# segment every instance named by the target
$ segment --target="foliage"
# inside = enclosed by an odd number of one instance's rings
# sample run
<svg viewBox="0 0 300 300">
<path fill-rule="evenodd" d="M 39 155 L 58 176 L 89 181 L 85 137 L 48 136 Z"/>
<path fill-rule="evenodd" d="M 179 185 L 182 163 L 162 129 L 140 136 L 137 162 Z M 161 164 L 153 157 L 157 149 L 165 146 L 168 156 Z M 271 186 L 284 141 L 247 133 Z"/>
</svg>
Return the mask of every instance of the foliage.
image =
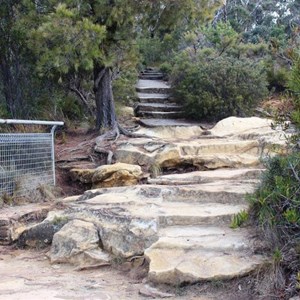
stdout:
<svg viewBox="0 0 300 300">
<path fill-rule="evenodd" d="M 299 151 L 285 156 L 272 158 L 266 162 L 267 171 L 264 174 L 262 182 L 260 186 L 251 198 L 251 214 L 253 222 L 261 229 L 262 237 L 268 244 L 271 252 L 276 249 L 273 256 L 280 268 L 284 271 L 287 276 L 285 284 L 285 289 L 289 284 L 289 290 L 290 296 L 295 292 L 296 286 L 296 282 L 292 282 L 292 278 L 296 276 L 299 271 L 300 265 L 300 191 L 300 180 L 299 176 L 300 172 L 300 158 Z"/>
<path fill-rule="evenodd" d="M 175 98 L 183 105 L 187 117 L 199 120 L 203 119 L 217 121 L 223 118 L 234 115 L 237 116 L 243 116 L 248 115 L 257 104 L 267 93 L 266 86 L 266 80 L 262 65 L 246 58 L 242 58 L 238 60 L 233 57 L 226 55 L 215 57 L 209 57 L 204 55 L 200 55 L 194 58 L 190 58 L 188 54 L 184 54 L 176 62 L 173 73 L 173 84 L 175 88 Z"/>
<path fill-rule="evenodd" d="M 139 45 L 139 49 L 141 57 L 141 64 L 144 66 L 154 66 L 167 60 L 171 57 L 174 49 L 176 49 L 177 43 L 170 34 L 166 34 L 162 40 L 158 37 L 151 38 L 147 37 L 140 38 L 138 41 Z"/>
<path fill-rule="evenodd" d="M 242 211 L 234 215 L 230 226 L 231 228 L 235 229 L 242 226 L 247 220 L 248 222 L 249 215 L 247 211 L 243 210 Z"/>
<path fill-rule="evenodd" d="M 127 105 L 131 103 L 136 98 L 135 85 L 135 84 L 137 80 L 137 73 L 136 69 L 132 66 L 128 66 L 128 67 L 123 70 L 121 70 L 118 75 L 117 73 L 115 80 L 113 82 L 113 87 L 114 97 L 115 101 L 120 102 Z"/>
<path fill-rule="evenodd" d="M 281 66 L 275 62 L 271 59 L 267 59 L 269 60 L 266 60 L 265 65 L 267 72 L 267 76 L 268 86 L 270 90 L 273 89 L 277 92 L 282 92 L 286 89 L 288 85 L 289 75 L 288 70 L 285 66 Z"/>
<path fill-rule="evenodd" d="M 290 89 L 295 95 L 297 97 L 300 99 L 300 50 L 296 51 L 292 54 L 292 59 L 293 63 L 288 83 L 288 86 Z"/>
</svg>

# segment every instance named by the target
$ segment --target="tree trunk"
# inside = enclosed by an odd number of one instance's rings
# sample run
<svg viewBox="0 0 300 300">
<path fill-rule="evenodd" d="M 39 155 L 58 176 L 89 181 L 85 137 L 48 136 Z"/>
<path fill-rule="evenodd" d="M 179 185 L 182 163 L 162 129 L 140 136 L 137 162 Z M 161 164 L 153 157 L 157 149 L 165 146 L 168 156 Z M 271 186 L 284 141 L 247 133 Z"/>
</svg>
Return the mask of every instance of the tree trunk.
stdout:
<svg viewBox="0 0 300 300">
<path fill-rule="evenodd" d="M 94 66 L 94 88 L 96 107 L 96 130 L 103 129 L 112 129 L 116 127 L 117 123 L 114 102 L 112 88 L 112 81 L 111 70 L 109 67 L 99 66 Z"/>
</svg>

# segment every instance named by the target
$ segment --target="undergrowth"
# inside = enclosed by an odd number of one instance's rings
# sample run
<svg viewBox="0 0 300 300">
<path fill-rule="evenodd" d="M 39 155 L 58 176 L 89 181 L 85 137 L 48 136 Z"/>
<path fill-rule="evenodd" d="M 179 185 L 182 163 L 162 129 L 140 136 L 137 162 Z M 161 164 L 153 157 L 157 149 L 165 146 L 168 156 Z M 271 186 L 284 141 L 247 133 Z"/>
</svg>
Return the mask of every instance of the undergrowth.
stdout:
<svg viewBox="0 0 300 300">
<path fill-rule="evenodd" d="M 266 243 L 270 253 L 273 258 L 273 263 L 271 267 L 272 276 L 272 280 L 269 280 L 271 290 L 275 293 L 279 292 L 283 294 L 288 298 L 300 292 L 300 191 L 300 153 L 296 151 L 286 156 L 278 156 L 268 160 L 266 164 L 267 171 L 265 172 L 260 186 L 250 198 L 251 203 L 250 216 L 252 223 L 257 226 L 261 236 Z"/>
</svg>

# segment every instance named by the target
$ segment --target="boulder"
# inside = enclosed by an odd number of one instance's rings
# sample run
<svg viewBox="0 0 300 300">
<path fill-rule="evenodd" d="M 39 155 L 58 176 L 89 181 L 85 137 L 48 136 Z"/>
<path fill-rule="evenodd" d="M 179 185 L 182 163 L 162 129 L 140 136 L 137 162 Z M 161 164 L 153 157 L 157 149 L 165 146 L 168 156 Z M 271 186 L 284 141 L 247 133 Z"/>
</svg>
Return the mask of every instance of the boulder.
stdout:
<svg viewBox="0 0 300 300">
<path fill-rule="evenodd" d="M 109 263 L 110 258 L 108 254 L 103 252 L 101 248 L 99 247 L 101 243 L 97 228 L 93 223 L 80 220 L 73 220 L 68 223 L 59 231 L 54 236 L 49 256 L 52 263 L 69 263 L 81 267 L 81 268 Z"/>
<path fill-rule="evenodd" d="M 128 186 L 137 184 L 143 173 L 140 166 L 124 163 L 118 163 L 111 165 L 103 165 L 95 169 L 71 169 L 70 173 L 73 180 L 77 180 L 83 183 L 88 184 L 92 184 L 93 189 L 94 188 L 112 187 L 119 186 Z"/>
<path fill-rule="evenodd" d="M 143 173 L 141 167 L 137 165 L 133 165 L 124 163 L 117 163 L 112 165 L 104 165 L 97 168 L 92 178 L 93 187 L 96 188 L 106 187 L 123 186 L 128 186 L 137 184 Z"/>
</svg>

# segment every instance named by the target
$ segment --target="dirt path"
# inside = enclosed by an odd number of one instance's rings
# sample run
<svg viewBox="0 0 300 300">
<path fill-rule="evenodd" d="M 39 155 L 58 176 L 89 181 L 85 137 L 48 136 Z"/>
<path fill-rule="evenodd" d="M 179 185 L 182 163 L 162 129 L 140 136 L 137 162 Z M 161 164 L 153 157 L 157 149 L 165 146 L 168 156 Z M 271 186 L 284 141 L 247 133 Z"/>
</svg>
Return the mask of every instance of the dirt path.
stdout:
<svg viewBox="0 0 300 300">
<path fill-rule="evenodd" d="M 67 265 L 51 265 L 45 255 L 45 251 L 21 250 L 13 250 L 7 247 L 0 246 L 0 275 L 1 279 L 0 286 L 0 299 L 28 299 L 32 300 L 37 299 L 101 299 L 142 299 L 143 297 L 139 294 L 139 290 L 142 284 L 140 280 L 133 280 L 116 270 L 109 267 L 93 270 L 75 271 L 73 266 Z"/>
<path fill-rule="evenodd" d="M 140 294 L 140 289 L 145 289 L 145 283 L 141 280 L 132 279 L 129 274 L 110 267 L 90 270 L 75 271 L 73 266 L 64 264 L 60 265 L 51 265 L 46 256 L 46 250 L 20 250 L 5 246 L 0 246 L 0 300 L 44 300 L 57 299 L 88 300 L 92 299 L 103 300 L 113 300 L 117 299 L 124 300 L 147 299 L 160 298 L 162 297 L 147 297 Z M 204 284 L 185 287 L 170 287 L 162 286 L 158 289 L 165 293 L 170 293 L 175 295 L 167 299 L 178 300 L 213 300 L 217 299 L 228 300 L 248 300 L 253 299 L 249 294 L 249 288 L 251 288 L 251 283 L 247 278 L 240 281 L 233 281 L 221 285 L 217 282 L 213 285 Z"/>
</svg>

